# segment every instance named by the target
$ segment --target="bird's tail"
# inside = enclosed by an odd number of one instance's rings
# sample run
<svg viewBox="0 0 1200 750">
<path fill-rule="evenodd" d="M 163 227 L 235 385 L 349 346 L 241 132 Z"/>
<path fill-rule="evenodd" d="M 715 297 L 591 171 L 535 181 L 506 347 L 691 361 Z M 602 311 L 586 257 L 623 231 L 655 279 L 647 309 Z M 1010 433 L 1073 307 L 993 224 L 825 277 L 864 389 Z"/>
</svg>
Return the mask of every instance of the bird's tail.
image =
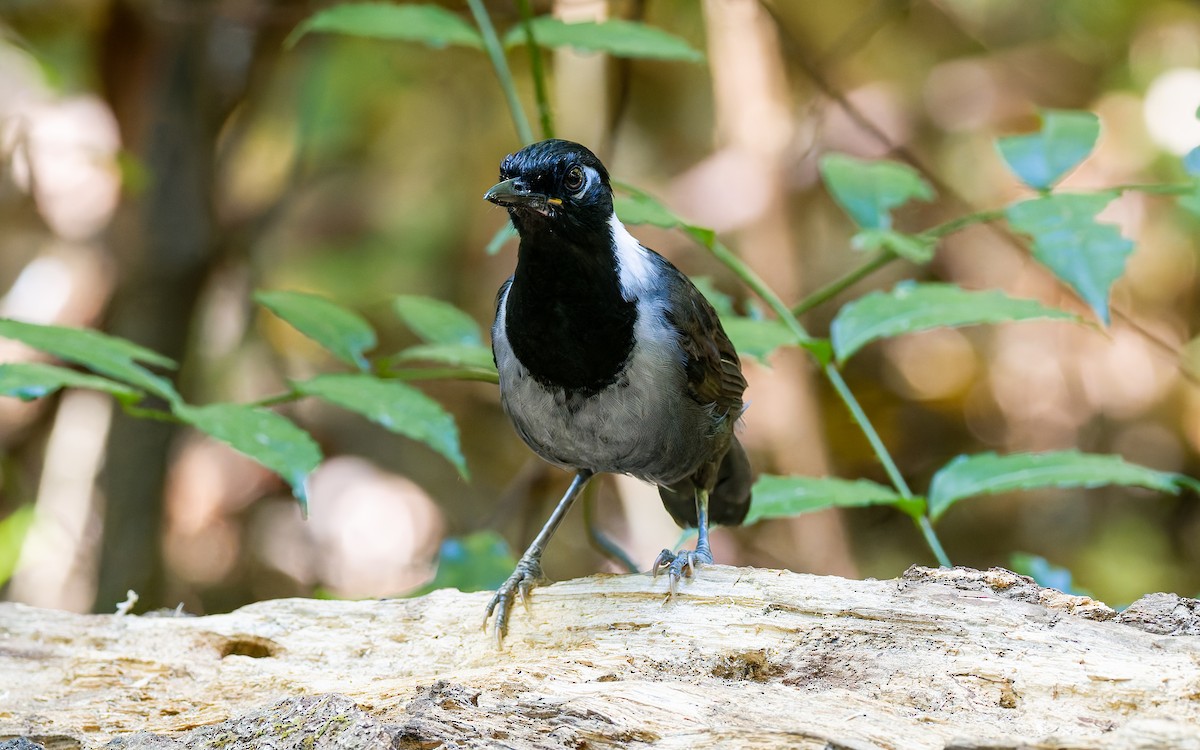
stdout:
<svg viewBox="0 0 1200 750">
<path fill-rule="evenodd" d="M 729 526 L 741 524 L 748 512 L 751 498 L 752 470 L 746 453 L 736 437 L 732 437 L 729 448 L 721 462 L 716 483 L 709 496 L 709 514 L 711 523 Z M 685 479 L 670 486 L 659 486 L 659 493 L 664 506 L 678 525 L 687 528 L 697 527 L 698 522 L 695 501 L 695 486 L 691 479 Z"/>
</svg>

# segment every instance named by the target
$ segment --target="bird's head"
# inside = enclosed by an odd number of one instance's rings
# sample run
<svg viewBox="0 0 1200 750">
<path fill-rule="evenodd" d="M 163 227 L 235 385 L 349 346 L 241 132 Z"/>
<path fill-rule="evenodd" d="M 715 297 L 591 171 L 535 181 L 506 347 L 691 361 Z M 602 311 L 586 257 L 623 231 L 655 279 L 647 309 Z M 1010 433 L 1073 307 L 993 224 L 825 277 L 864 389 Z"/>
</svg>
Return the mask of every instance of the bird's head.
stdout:
<svg viewBox="0 0 1200 750">
<path fill-rule="evenodd" d="M 484 199 L 507 208 L 514 225 L 521 234 L 544 231 L 567 236 L 597 232 L 608 233 L 608 223 L 613 213 L 612 193 L 608 174 L 603 164 L 588 148 L 570 141 L 551 139 L 532 144 L 506 157 L 500 167 L 500 182 L 486 192 Z"/>
</svg>

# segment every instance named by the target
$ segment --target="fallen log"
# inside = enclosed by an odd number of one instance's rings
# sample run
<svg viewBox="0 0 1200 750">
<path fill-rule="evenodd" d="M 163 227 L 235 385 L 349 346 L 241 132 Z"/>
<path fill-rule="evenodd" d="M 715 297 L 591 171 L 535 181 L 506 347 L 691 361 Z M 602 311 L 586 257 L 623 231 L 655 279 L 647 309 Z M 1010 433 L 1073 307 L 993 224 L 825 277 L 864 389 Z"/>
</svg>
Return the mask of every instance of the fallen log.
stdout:
<svg viewBox="0 0 1200 750">
<path fill-rule="evenodd" d="M 517 607 L 504 651 L 480 628 L 488 594 L 442 590 L 418 599 L 350 602 L 291 599 L 256 603 L 231 613 L 206 617 L 78 615 L 11 604 L 0 605 L 0 738 L 53 748 L 438 748 L 494 747 L 831 748 L 1200 748 L 1200 602 L 1167 595 L 1149 596 L 1120 614 L 1092 599 L 1064 595 L 1004 570 L 911 568 L 901 579 L 858 581 L 769 570 L 707 566 L 670 601 L 664 600 L 665 581 L 642 575 L 596 576 L 536 588 L 530 612 Z"/>
</svg>

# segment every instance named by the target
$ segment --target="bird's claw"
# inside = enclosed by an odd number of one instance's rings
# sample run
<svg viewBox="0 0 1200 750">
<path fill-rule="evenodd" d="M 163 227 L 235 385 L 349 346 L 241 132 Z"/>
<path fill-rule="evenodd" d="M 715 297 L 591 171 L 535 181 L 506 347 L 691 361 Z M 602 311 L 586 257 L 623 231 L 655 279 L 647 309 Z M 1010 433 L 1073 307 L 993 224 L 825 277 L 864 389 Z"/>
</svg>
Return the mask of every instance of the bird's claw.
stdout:
<svg viewBox="0 0 1200 750">
<path fill-rule="evenodd" d="M 710 551 L 703 546 L 695 550 L 685 550 L 675 553 L 668 549 L 663 549 L 656 559 L 652 567 L 652 575 L 656 578 L 661 569 L 667 571 L 669 583 L 669 596 L 673 596 L 676 591 L 679 581 L 684 577 L 692 577 L 697 566 L 703 564 L 712 564 L 714 560 Z"/>
<path fill-rule="evenodd" d="M 503 639 L 507 633 L 509 616 L 515 600 L 519 598 L 527 614 L 530 610 L 530 590 L 544 578 L 539 560 L 522 557 L 511 575 L 498 589 L 487 606 L 483 627 L 486 631 L 489 619 L 496 613 L 494 628 L 497 648 L 503 648 Z"/>
</svg>

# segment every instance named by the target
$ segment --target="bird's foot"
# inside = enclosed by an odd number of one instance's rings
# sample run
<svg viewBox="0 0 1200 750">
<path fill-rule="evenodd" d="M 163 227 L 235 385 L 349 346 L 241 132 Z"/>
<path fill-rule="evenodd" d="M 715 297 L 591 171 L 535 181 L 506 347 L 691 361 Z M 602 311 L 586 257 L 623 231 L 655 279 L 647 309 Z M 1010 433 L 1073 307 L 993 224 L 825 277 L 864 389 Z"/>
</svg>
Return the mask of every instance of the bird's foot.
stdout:
<svg viewBox="0 0 1200 750">
<path fill-rule="evenodd" d="M 494 627 L 497 648 L 503 648 L 503 640 L 507 632 L 509 616 L 515 602 L 519 598 L 528 613 L 530 606 L 530 590 L 544 579 L 539 559 L 523 556 L 518 562 L 512 574 L 498 589 L 488 604 L 484 621 L 484 629 L 487 629 L 488 621 L 495 612 L 496 616 Z"/>
<path fill-rule="evenodd" d="M 712 564 L 714 559 L 707 545 L 701 545 L 695 550 L 683 550 L 677 553 L 667 549 L 663 549 L 656 559 L 652 567 L 652 573 L 655 578 L 662 569 L 668 573 L 669 587 L 669 596 L 673 596 L 682 577 L 692 577 L 697 566 L 703 564 Z"/>
</svg>

